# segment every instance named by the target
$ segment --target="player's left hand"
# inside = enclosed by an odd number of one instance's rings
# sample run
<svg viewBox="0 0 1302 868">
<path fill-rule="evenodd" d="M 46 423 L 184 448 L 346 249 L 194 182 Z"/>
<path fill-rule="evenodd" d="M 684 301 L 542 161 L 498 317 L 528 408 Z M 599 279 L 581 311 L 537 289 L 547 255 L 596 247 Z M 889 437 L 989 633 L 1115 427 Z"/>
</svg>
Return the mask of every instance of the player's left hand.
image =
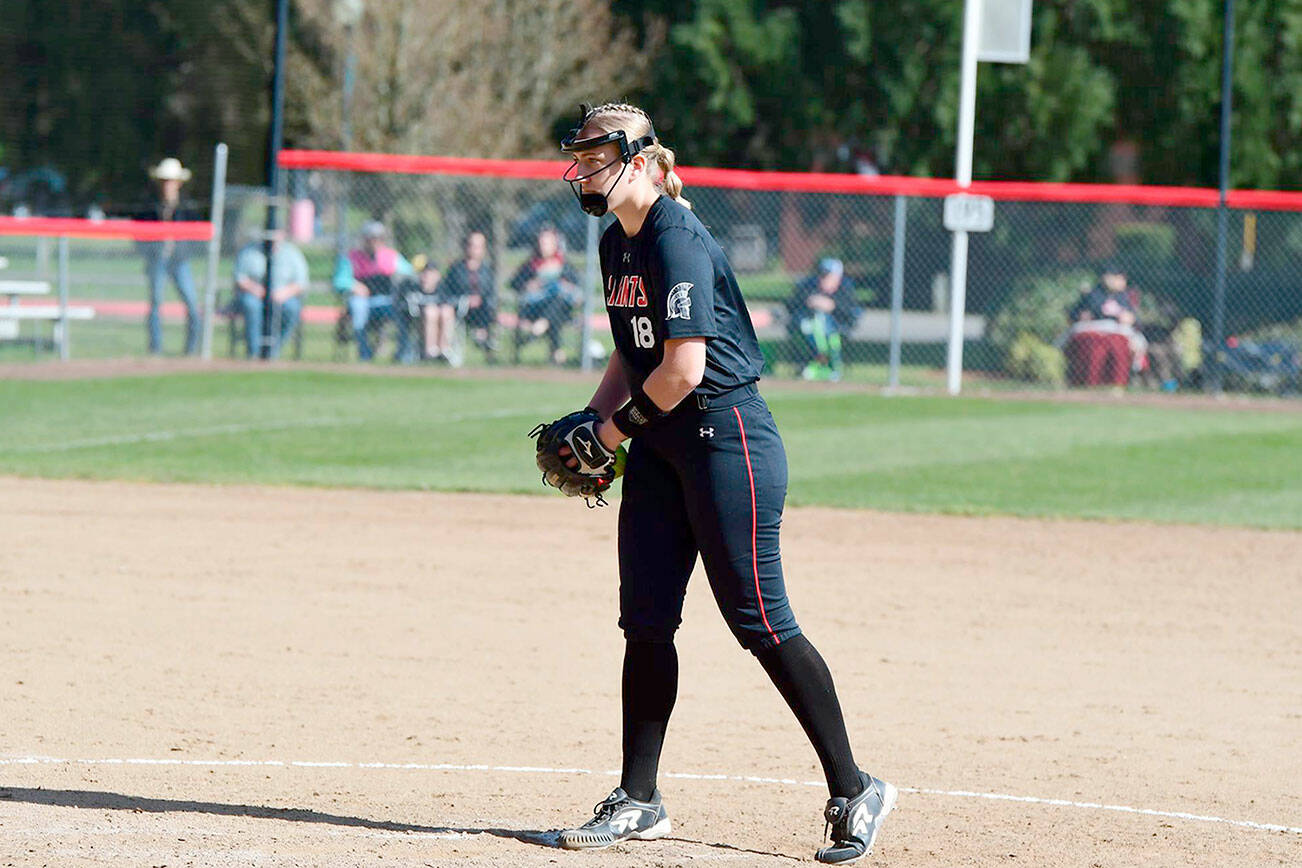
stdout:
<svg viewBox="0 0 1302 868">
<path fill-rule="evenodd" d="M 596 501 L 596 505 L 605 505 L 601 496 L 623 469 L 619 459 L 619 450 L 611 450 L 601 441 L 596 430 L 601 422 L 600 415 L 586 409 L 568 415 L 549 424 L 541 424 L 530 432 L 536 439 L 536 462 L 543 475 L 543 482 L 558 489 L 568 496 L 579 496 Z"/>
</svg>

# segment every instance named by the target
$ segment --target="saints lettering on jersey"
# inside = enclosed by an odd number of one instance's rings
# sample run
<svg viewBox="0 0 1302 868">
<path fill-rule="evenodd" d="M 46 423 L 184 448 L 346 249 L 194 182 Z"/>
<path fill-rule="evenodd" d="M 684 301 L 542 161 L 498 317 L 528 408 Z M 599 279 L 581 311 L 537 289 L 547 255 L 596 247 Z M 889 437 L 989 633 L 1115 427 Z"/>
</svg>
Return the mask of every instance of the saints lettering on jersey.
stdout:
<svg viewBox="0 0 1302 868">
<path fill-rule="evenodd" d="M 642 277 L 638 275 L 622 275 L 617 281 L 613 274 L 608 278 L 606 303 L 607 307 L 649 307 L 649 302 Z"/>
</svg>

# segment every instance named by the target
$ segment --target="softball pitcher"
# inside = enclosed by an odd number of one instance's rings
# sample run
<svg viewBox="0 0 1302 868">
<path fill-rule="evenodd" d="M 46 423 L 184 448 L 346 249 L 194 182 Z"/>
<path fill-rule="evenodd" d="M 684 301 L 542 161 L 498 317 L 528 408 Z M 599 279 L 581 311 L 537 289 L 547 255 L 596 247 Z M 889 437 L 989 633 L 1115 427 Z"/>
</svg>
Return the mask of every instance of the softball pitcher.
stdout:
<svg viewBox="0 0 1302 868">
<path fill-rule="evenodd" d="M 629 438 L 619 516 L 620 624 L 626 639 L 622 686 L 623 761 L 620 785 L 598 805 L 590 821 L 560 834 L 561 846 L 578 850 L 666 836 L 671 826 L 657 786 L 657 766 L 677 689 L 678 663 L 674 642 L 690 574 L 699 553 L 719 608 L 738 642 L 755 655 L 802 725 L 821 762 L 831 794 L 824 811 L 832 842 L 815 853 L 821 863 L 848 863 L 870 852 L 883 820 L 896 804 L 897 788 L 858 769 L 828 667 L 801 631 L 786 596 L 779 550 L 779 528 L 787 486 L 787 464 L 782 439 L 756 385 L 763 361 L 750 318 L 725 253 L 683 200 L 672 151 L 659 142 L 647 113 L 631 105 L 609 104 L 583 110 L 581 121 L 561 145 L 574 159 L 565 176 L 585 212 L 597 216 L 613 211 L 616 218 L 599 243 L 605 300 L 616 348 L 587 409 L 538 428 L 538 461 L 546 480 L 570 494 L 600 497 L 623 461 L 621 442 Z"/>
</svg>

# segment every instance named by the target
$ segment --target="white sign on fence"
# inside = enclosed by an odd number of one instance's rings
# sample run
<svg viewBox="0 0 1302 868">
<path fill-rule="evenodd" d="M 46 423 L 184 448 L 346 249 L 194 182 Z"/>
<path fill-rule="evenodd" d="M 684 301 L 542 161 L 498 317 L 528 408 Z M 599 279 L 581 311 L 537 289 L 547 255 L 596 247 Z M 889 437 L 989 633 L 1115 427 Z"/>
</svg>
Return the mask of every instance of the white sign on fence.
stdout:
<svg viewBox="0 0 1302 868">
<path fill-rule="evenodd" d="M 960 193 L 947 196 L 944 201 L 943 216 L 944 227 L 949 231 L 987 232 L 993 227 L 994 213 L 994 200 L 987 196 Z"/>
<path fill-rule="evenodd" d="M 1029 61 L 1030 45 L 1032 0 L 983 0 L 982 5 L 977 59 L 982 62 L 1025 64 Z"/>
</svg>

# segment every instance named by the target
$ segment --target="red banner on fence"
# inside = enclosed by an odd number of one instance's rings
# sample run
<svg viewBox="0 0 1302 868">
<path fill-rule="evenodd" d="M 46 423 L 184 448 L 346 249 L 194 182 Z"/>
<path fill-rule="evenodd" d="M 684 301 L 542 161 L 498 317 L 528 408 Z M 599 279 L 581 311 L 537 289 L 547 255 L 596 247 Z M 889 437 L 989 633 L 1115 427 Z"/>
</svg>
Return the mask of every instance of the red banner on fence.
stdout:
<svg viewBox="0 0 1302 868">
<path fill-rule="evenodd" d="M 196 221 L 95 220 L 80 218 L 18 217 L 0 217 L 0 235 L 77 237 L 84 238 L 125 239 L 143 241 L 209 241 L 212 237 L 212 223 Z"/>
<path fill-rule="evenodd" d="M 687 185 L 759 191 L 833 193 L 856 195 L 898 195 L 920 197 L 941 197 L 961 191 L 952 179 L 763 171 L 683 167 L 677 170 Z M 279 163 L 283 168 L 476 176 L 516 179 L 558 180 L 569 163 L 558 160 L 513 160 L 300 150 L 282 150 Z M 1213 208 L 1219 204 L 1219 192 L 1212 188 L 1130 185 L 1057 183 L 1014 181 L 974 181 L 968 192 L 1006 201 L 1090 203 L 1123 203 L 1152 206 Z M 1244 209 L 1302 211 L 1302 192 L 1232 190 L 1227 198 L 1230 207 Z"/>
</svg>

